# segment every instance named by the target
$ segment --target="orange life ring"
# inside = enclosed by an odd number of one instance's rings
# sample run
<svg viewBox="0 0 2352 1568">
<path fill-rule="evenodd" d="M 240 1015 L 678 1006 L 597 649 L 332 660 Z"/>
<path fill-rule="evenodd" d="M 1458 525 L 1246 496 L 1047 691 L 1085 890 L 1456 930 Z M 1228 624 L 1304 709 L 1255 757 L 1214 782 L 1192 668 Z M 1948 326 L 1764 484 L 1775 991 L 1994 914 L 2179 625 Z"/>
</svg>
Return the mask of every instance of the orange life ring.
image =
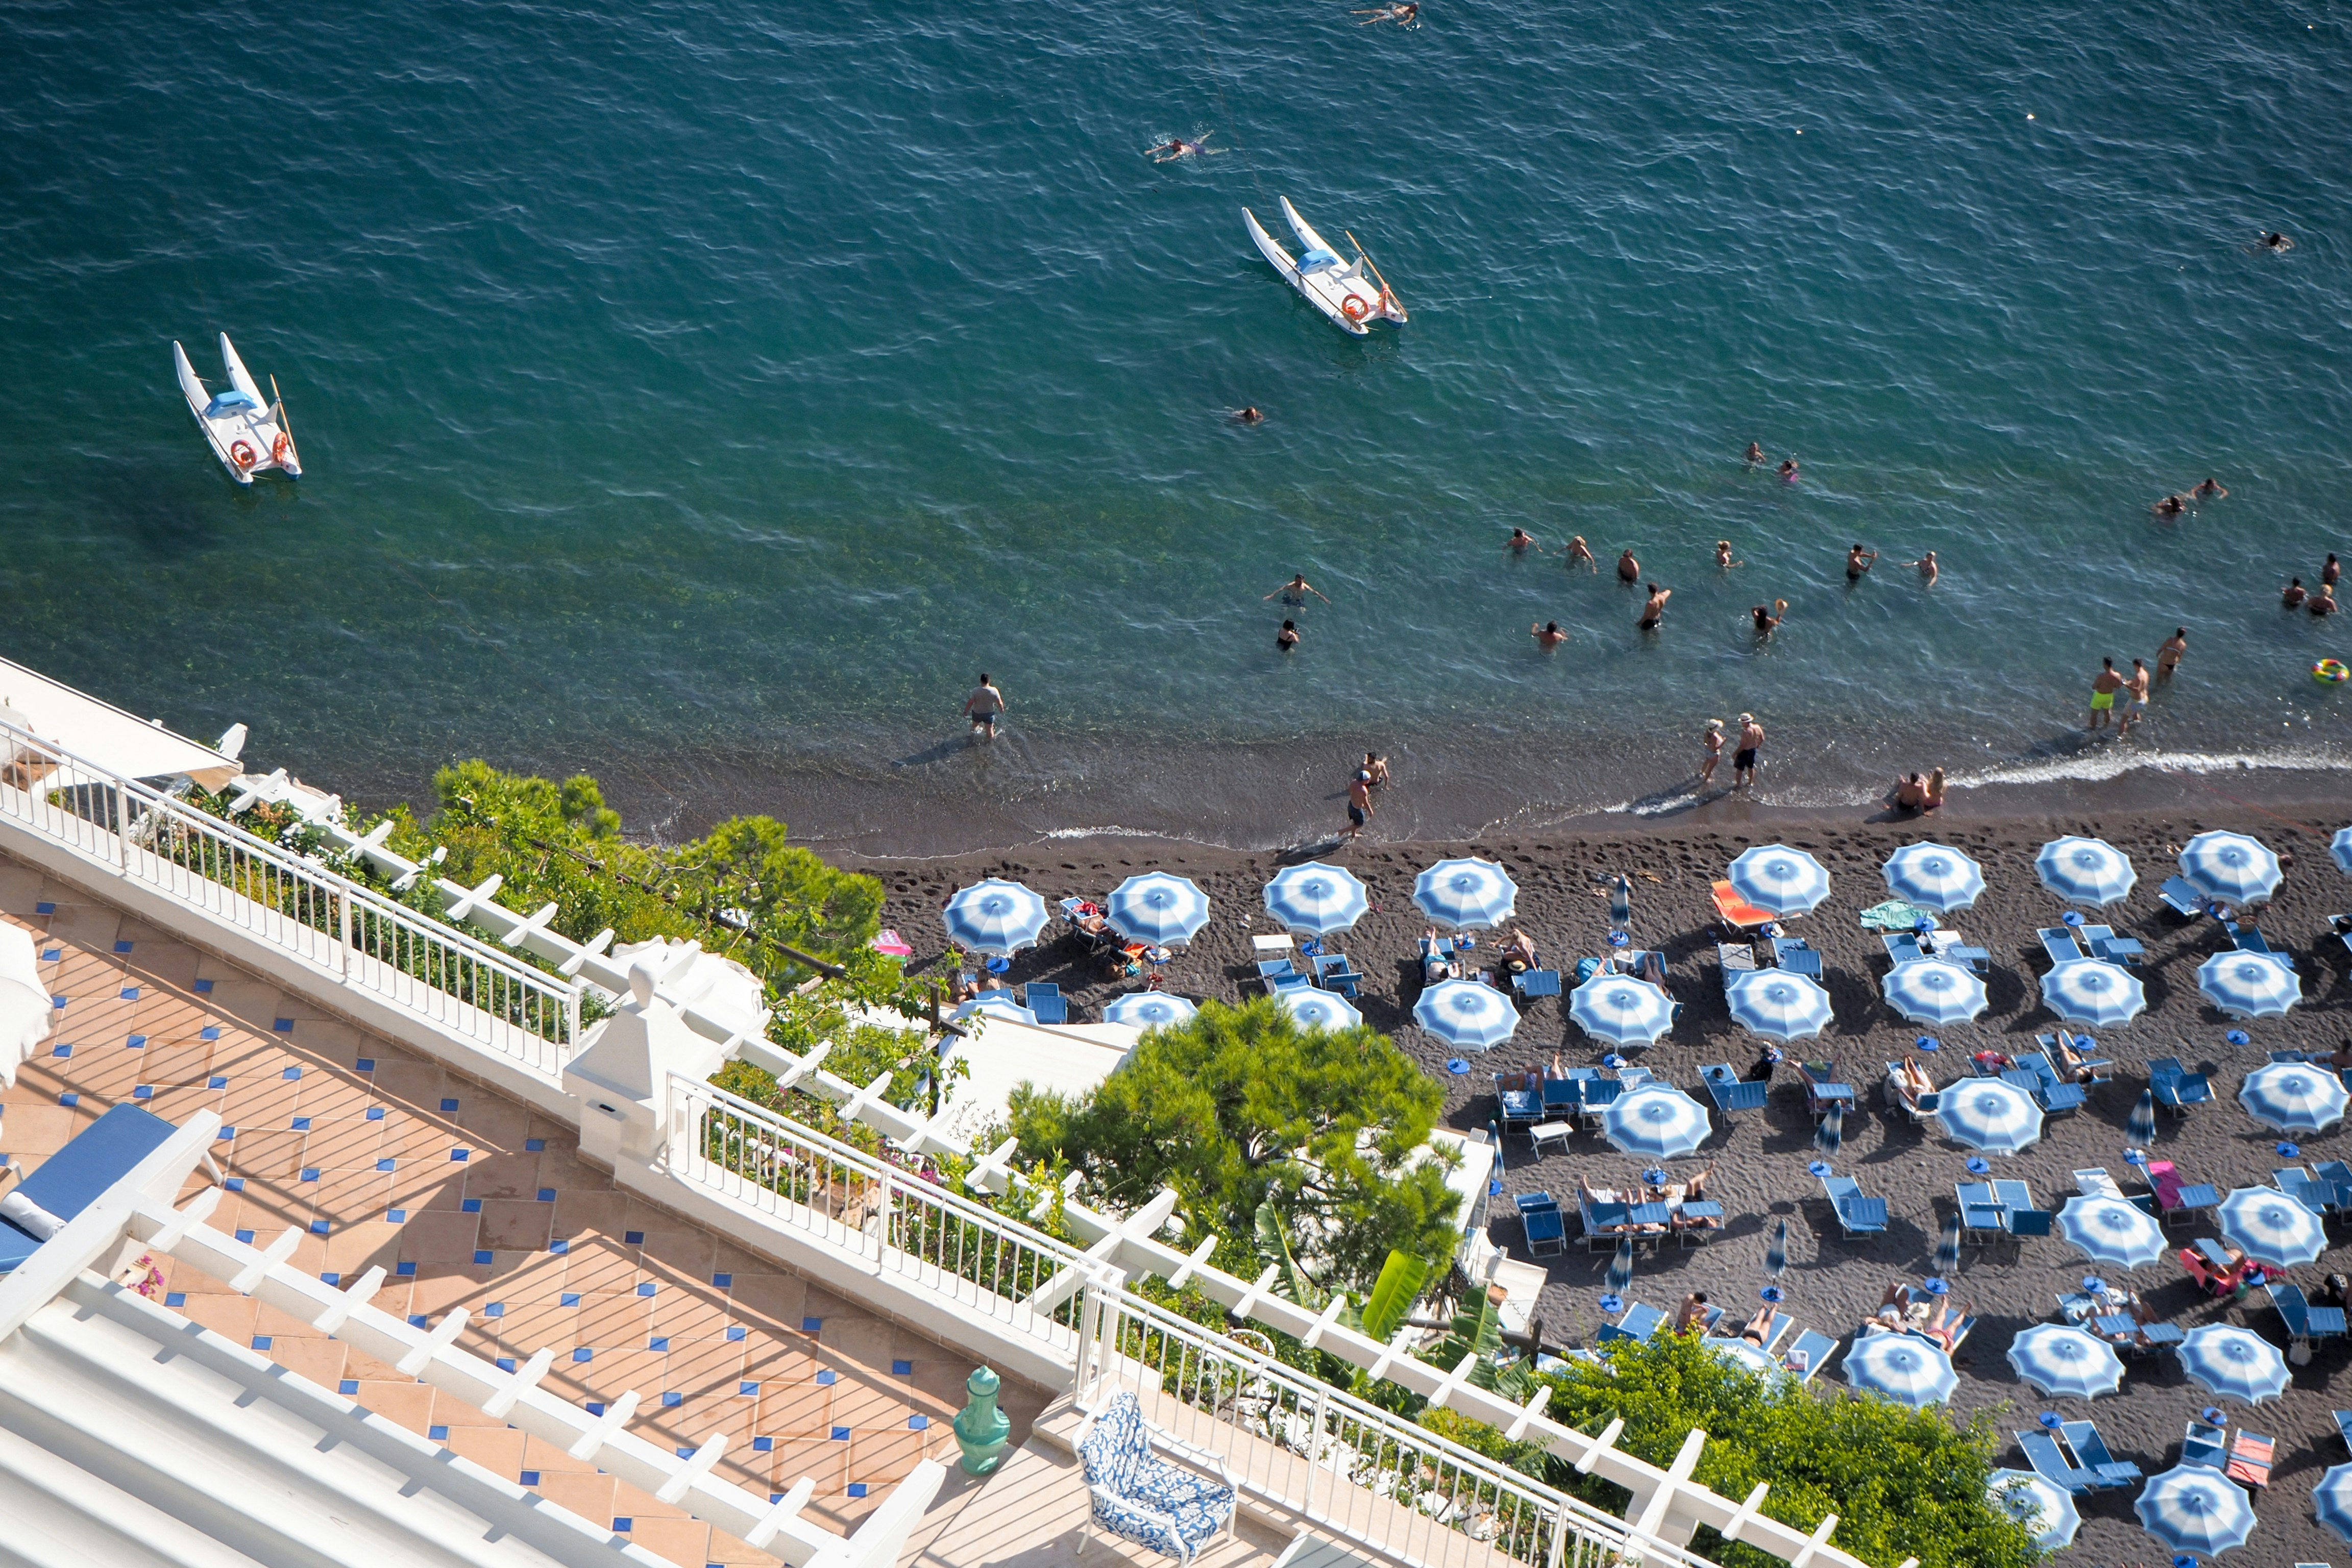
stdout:
<svg viewBox="0 0 2352 1568">
<path fill-rule="evenodd" d="M 272 458 L 275 462 L 283 463 L 290 445 L 289 437 L 281 430 L 275 436 L 272 446 Z"/>
<path fill-rule="evenodd" d="M 230 449 L 230 456 L 239 468 L 251 468 L 257 460 L 255 451 L 243 438 L 234 442 Z"/>
<path fill-rule="evenodd" d="M 1360 324 L 1370 313 L 1370 308 L 1358 296 L 1350 294 L 1344 297 L 1340 306 L 1341 313 L 1349 321 Z"/>
</svg>

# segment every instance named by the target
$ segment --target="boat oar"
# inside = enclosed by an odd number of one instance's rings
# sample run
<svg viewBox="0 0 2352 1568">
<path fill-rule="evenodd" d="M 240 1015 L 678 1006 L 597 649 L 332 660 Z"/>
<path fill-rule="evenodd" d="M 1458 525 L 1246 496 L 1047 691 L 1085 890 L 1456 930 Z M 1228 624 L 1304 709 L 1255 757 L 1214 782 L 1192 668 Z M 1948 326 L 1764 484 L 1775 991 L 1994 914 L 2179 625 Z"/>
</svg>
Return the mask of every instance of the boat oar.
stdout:
<svg viewBox="0 0 2352 1568">
<path fill-rule="evenodd" d="M 1393 292 L 1375 263 L 1371 263 L 1368 253 L 1350 230 L 1342 230 L 1359 250 L 1360 259 L 1372 269 L 1375 276 L 1381 282 L 1384 293 L 1393 300 Z"/>
</svg>

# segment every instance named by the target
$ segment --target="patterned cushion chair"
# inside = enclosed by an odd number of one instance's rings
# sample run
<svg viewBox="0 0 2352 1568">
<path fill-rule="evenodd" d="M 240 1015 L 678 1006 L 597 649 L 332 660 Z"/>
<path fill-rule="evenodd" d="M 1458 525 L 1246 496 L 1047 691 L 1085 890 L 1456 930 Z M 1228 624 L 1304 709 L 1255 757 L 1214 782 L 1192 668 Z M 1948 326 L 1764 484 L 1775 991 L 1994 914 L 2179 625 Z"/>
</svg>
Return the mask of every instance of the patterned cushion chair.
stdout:
<svg viewBox="0 0 2352 1568">
<path fill-rule="evenodd" d="M 1231 1473 L 1220 1457 L 1187 1444 L 1144 1421 L 1135 1394 L 1123 1391 L 1083 1424 L 1076 1445 L 1092 1497 L 1091 1513 L 1080 1552 L 1097 1526 L 1190 1563 L 1199 1547 L 1223 1527 L 1232 1533 L 1236 1495 Z M 1155 1443 L 1219 1473 L 1223 1484 L 1164 1460 L 1153 1452 Z"/>
</svg>

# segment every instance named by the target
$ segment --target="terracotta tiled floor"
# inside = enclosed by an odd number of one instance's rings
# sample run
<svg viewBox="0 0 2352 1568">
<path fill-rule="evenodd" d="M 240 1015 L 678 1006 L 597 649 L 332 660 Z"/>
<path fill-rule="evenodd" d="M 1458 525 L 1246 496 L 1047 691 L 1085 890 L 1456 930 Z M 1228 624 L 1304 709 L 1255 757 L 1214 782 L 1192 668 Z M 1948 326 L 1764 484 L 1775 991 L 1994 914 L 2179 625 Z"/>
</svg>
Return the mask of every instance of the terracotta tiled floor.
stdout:
<svg viewBox="0 0 2352 1568">
<path fill-rule="evenodd" d="M 817 1481 L 812 1513 L 845 1529 L 925 1454 L 953 1457 L 950 1421 L 972 1360 L 856 1308 L 815 1284 L 633 1198 L 580 1161 L 569 1131 L 15 862 L 0 857 L 0 915 L 33 931 L 51 992 L 62 1000 L 48 1046 L 0 1101 L 0 1145 L 28 1170 L 115 1102 L 134 1101 L 172 1121 L 209 1107 L 226 1124 L 215 1152 L 231 1188 L 212 1223 L 265 1241 L 292 1224 L 308 1231 L 292 1261 L 334 1282 L 379 1263 L 393 1274 L 375 1305 L 429 1320 L 459 1304 L 473 1313 L 460 1344 L 509 1364 L 551 1344 L 559 1353 L 547 1386 L 590 1402 L 639 1389 L 638 1434 L 687 1449 L 718 1429 L 734 1437 L 720 1471 L 743 1485 L 778 1494 L 804 1474 Z M 197 1273 L 165 1264 L 167 1303 L 201 1323 L 456 1449 L 682 1564 L 773 1562 L 649 1497 Z M 1020 1443 L 1045 1396 L 1008 1383 L 1004 1401 Z"/>
</svg>

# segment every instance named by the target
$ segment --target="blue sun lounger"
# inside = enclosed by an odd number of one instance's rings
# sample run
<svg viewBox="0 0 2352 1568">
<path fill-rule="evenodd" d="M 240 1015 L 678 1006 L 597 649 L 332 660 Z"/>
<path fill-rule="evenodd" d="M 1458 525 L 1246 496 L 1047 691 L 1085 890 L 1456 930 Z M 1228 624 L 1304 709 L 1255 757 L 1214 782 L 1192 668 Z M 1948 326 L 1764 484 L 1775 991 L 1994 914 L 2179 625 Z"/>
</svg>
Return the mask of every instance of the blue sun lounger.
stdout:
<svg viewBox="0 0 2352 1568">
<path fill-rule="evenodd" d="M 1837 1340 L 1817 1331 L 1806 1330 L 1801 1331 L 1781 1358 L 1784 1369 L 1801 1383 L 1808 1382 L 1826 1365 L 1826 1360 L 1836 1349 Z"/>
<path fill-rule="evenodd" d="M 2096 1484 L 2103 1487 L 2126 1486 L 2142 1479 L 2141 1468 L 2135 1463 L 2115 1460 L 2092 1421 L 2064 1421 L 2060 1428 L 2062 1436 L 2081 1467 L 2097 1477 Z"/>
<path fill-rule="evenodd" d="M 173 1124 L 138 1107 L 124 1105 L 113 1108 L 64 1145 L 7 1194 L 6 1209 L 16 1209 L 20 1204 L 61 1224 L 73 1220 L 173 1133 Z M 25 1225 L 0 1208 L 0 1273 L 14 1270 L 30 1258 L 46 1237 L 33 1234 L 47 1226 L 29 1214 Z"/>
<path fill-rule="evenodd" d="M 1668 1321 L 1666 1312 L 1636 1301 L 1631 1305 L 1617 1324 L 1602 1324 L 1596 1337 L 1601 1343 L 1623 1339 L 1645 1342 L 1653 1338 Z"/>
<path fill-rule="evenodd" d="M 1702 1081 L 1717 1109 L 1726 1113 L 1760 1110 L 1768 1103 L 1769 1081 L 1743 1081 L 1730 1063 L 1724 1063 L 1702 1068 Z"/>
<path fill-rule="evenodd" d="M 2055 1438 L 2044 1430 L 2016 1433 L 2019 1447 L 2032 1469 L 2046 1479 L 2076 1496 L 2085 1495 L 2100 1483 L 2094 1473 L 2079 1469 L 2069 1462 Z"/>
<path fill-rule="evenodd" d="M 1887 1229 L 1887 1205 L 1885 1199 L 1864 1196 L 1857 1182 L 1851 1177 L 1830 1174 L 1820 1178 L 1825 1195 L 1829 1199 L 1845 1237 L 1850 1239 L 1858 1235 L 1881 1233 Z"/>
<path fill-rule="evenodd" d="M 2166 880 L 2158 890 L 2160 900 L 2184 919 L 2194 919 L 2206 913 L 2209 905 L 2206 897 L 2183 877 L 2176 876 Z"/>
</svg>

